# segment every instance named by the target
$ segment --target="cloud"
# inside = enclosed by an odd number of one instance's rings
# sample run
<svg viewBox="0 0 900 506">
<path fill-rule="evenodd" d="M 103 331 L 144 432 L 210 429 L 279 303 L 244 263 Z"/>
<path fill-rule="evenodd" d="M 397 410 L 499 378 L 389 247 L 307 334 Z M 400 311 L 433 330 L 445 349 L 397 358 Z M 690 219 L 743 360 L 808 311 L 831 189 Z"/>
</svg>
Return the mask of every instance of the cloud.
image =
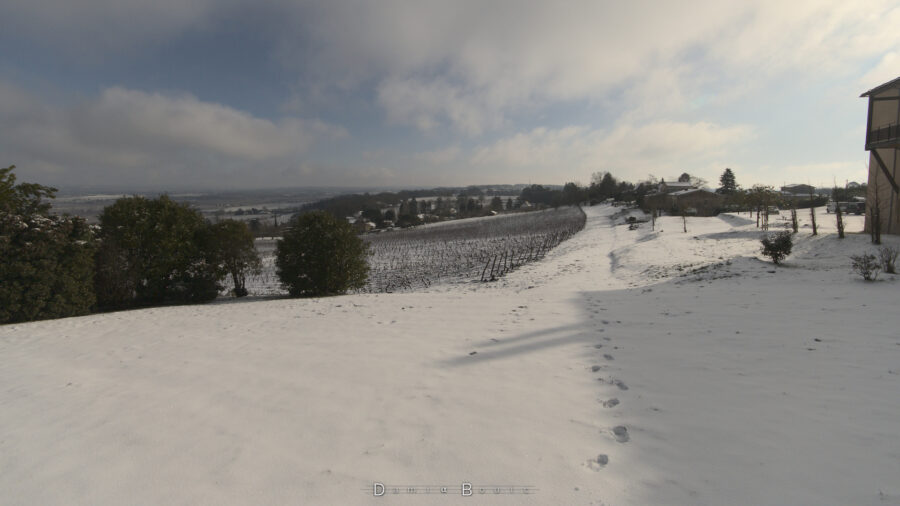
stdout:
<svg viewBox="0 0 900 506">
<path fill-rule="evenodd" d="M 59 183 L 78 184 L 89 180 L 130 184 L 148 184 L 168 178 L 175 184 L 197 184 L 205 182 L 217 187 L 224 176 L 235 176 L 237 185 L 251 178 L 250 170 L 283 171 L 299 162 L 315 139 L 345 136 L 346 130 L 319 122 L 290 117 L 277 121 L 262 119 L 224 105 L 206 102 L 186 94 L 173 96 L 119 88 L 108 88 L 97 98 L 66 106 L 51 105 L 20 89 L 0 82 L 0 133 L 5 153 L 25 171 L 50 172 Z"/>
<path fill-rule="evenodd" d="M 204 102 L 189 95 L 162 95 L 109 87 L 99 98 L 68 106 L 49 106 L 30 96 L 6 102 L 22 102 L 21 121 L 13 127 L 10 112 L 0 118 L 4 143 L 49 172 L 72 166 L 154 168 L 155 174 L 218 173 L 258 166 L 272 174 L 292 173 L 315 139 L 348 136 L 346 130 L 294 116 L 341 117 L 350 128 L 408 127 L 425 135 L 397 128 L 384 129 L 361 150 L 385 152 L 373 166 L 392 169 L 388 172 L 365 168 L 371 161 L 349 149 L 334 150 L 344 168 L 302 160 L 309 174 L 351 175 L 357 170 L 402 181 L 405 176 L 443 181 L 452 165 L 461 179 L 467 163 L 479 164 L 475 176 L 519 180 L 516 168 L 546 175 L 562 167 L 584 172 L 604 168 L 658 173 L 714 169 L 718 164 L 739 165 L 735 154 L 751 136 L 782 139 L 804 129 L 802 117 L 819 118 L 824 107 L 845 125 L 831 130 L 845 132 L 850 116 L 851 91 L 862 81 L 859 92 L 895 76 L 900 40 L 900 7 L 893 0 L 865 0 L 853 4 L 840 0 L 755 1 L 692 0 L 685 2 L 578 0 L 563 2 L 404 0 L 315 2 L 303 0 L 201 0 L 186 3 L 173 0 L 48 0 L 41 2 L 9 0 L 0 4 L 0 40 L 18 48 L 30 43 L 96 60 L 136 52 L 151 60 L 179 48 L 178 44 L 263 33 L 252 47 L 281 70 L 295 96 L 282 100 L 284 118 L 261 118 L 224 105 Z M 827 161 L 819 148 L 802 153 L 797 143 L 790 162 Z M 423 139 L 433 150 L 428 159 L 413 155 L 417 148 L 392 150 L 401 135 L 406 148 Z M 772 166 L 779 153 L 745 157 L 745 165 Z M 807 144 L 851 145 L 845 138 L 817 138 Z M 834 160 L 853 158 L 849 147 L 827 152 Z M 507 172 L 485 172 L 495 166 Z"/>
<path fill-rule="evenodd" d="M 884 83 L 900 77 L 900 52 L 896 51 L 892 51 L 884 55 L 876 66 L 859 79 L 860 88 L 866 90 L 871 89 Z"/>
<path fill-rule="evenodd" d="M 430 131 L 443 124 L 449 123 L 466 134 L 477 135 L 500 126 L 504 120 L 497 105 L 485 101 L 477 91 L 464 89 L 441 80 L 426 82 L 415 79 L 390 79 L 381 83 L 378 89 L 378 100 L 387 112 L 389 121 L 400 124 L 411 124 L 424 131 Z"/>
<path fill-rule="evenodd" d="M 612 171 L 619 178 L 635 181 L 651 173 L 659 175 L 678 174 L 686 171 L 709 179 L 712 170 L 720 170 L 718 160 L 725 158 L 753 138 L 753 129 L 745 125 L 724 126 L 705 122 L 689 123 L 666 121 L 657 121 L 639 125 L 623 124 L 608 130 L 599 130 L 586 127 L 567 127 L 559 129 L 539 128 L 505 138 L 476 150 L 471 159 L 473 166 L 490 167 L 508 173 L 544 174 L 557 169 L 565 176 L 570 175 L 586 182 L 592 172 L 602 170 Z"/>
<path fill-rule="evenodd" d="M 839 0 L 784 2 L 771 0 L 749 3 L 697 0 L 686 3 L 576 1 L 563 3 L 485 2 L 422 0 L 413 3 L 388 0 L 376 3 L 349 4 L 332 2 L 311 17 L 318 24 L 311 32 L 318 49 L 309 55 L 320 77 L 349 87 L 353 81 L 377 83 L 377 97 L 389 120 L 430 132 L 445 125 L 471 137 L 510 126 L 509 117 L 561 103 L 603 103 L 618 95 L 625 102 L 617 105 L 637 119 L 651 119 L 654 115 L 687 113 L 701 103 L 739 101 L 750 93 L 792 81 L 807 82 L 858 71 L 859 64 L 900 45 L 900 33 L 893 29 L 900 20 L 900 7 L 891 1 L 873 0 L 854 5 Z"/>
<path fill-rule="evenodd" d="M 561 102 L 604 102 L 621 93 L 625 109 L 646 120 L 661 106 L 668 113 L 679 113 L 710 99 L 738 100 L 750 90 L 781 84 L 795 77 L 811 82 L 818 76 L 858 72 L 860 65 L 900 46 L 900 6 L 889 0 L 869 0 L 853 3 L 840 0 L 818 0 L 738 2 L 715 0 L 694 0 L 686 2 L 575 0 L 561 4 L 551 2 L 407 0 L 313 2 L 285 0 L 200 0 L 189 2 L 173 0 L 48 0 L 38 3 L 28 0 L 10 0 L 0 5 L 0 33 L 27 38 L 61 51 L 79 51 L 100 58 L 105 54 L 163 45 L 183 35 L 212 30 L 225 34 L 254 25 L 254 33 L 263 33 L 274 41 L 273 57 L 297 76 L 301 96 L 287 101 L 288 107 L 308 107 L 311 100 L 334 100 L 333 96 L 371 86 L 389 121 L 428 131 L 447 126 L 471 137 L 509 126 L 509 117 Z"/>
<path fill-rule="evenodd" d="M 785 183 L 798 183 L 811 184 L 818 187 L 830 187 L 835 184 L 841 187 L 847 182 L 854 181 L 860 183 L 866 183 L 868 179 L 868 173 L 866 165 L 867 159 L 861 155 L 857 161 L 837 161 L 800 164 L 792 164 L 781 166 L 768 166 L 759 168 L 755 171 L 757 176 L 778 186 Z"/>
<path fill-rule="evenodd" d="M 161 44 L 190 30 L 199 29 L 211 19 L 216 9 L 227 8 L 235 3 L 228 0 L 217 2 L 213 0 L 194 0 L 187 2 L 179 0 L 46 0 L 38 3 L 28 0 L 6 0 L 0 4 L 0 30 L 17 39 L 29 39 L 67 54 L 87 58 L 101 59 L 103 55 L 116 54 L 148 44 Z"/>
</svg>

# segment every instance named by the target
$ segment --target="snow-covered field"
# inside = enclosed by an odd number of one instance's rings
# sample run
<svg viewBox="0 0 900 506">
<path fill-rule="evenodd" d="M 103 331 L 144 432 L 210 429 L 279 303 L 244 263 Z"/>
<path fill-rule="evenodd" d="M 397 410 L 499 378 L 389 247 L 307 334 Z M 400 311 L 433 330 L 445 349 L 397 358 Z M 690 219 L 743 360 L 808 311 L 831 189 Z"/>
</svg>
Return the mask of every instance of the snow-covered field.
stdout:
<svg viewBox="0 0 900 506">
<path fill-rule="evenodd" d="M 817 504 L 900 504 L 900 324 L 897 276 L 882 274 L 876 283 L 866 283 L 850 271 L 848 255 L 874 249 L 860 232 L 838 241 L 833 217 L 820 212 L 821 235 L 813 237 L 805 226 L 795 239 L 795 251 L 780 268 L 759 257 L 759 231 L 746 215 L 688 219 L 688 233 L 683 233 L 681 218 L 668 216 L 630 231 L 615 207 L 592 207 L 584 230 L 536 263 L 527 265 L 495 283 L 435 286 L 425 292 L 358 295 L 312 300 L 273 299 L 151 309 L 0 327 L 0 504 L 458 504 Z M 456 487 L 457 495 L 393 493 L 393 487 L 441 486 Z M 493 494 L 496 485 L 533 487 L 528 494 Z M 847 230 L 861 231 L 863 218 L 850 216 Z M 475 497 L 459 497 L 461 484 L 472 483 Z M 384 497 L 371 496 L 375 481 L 388 486 Z M 896 248 L 900 238 L 885 237 Z"/>
</svg>

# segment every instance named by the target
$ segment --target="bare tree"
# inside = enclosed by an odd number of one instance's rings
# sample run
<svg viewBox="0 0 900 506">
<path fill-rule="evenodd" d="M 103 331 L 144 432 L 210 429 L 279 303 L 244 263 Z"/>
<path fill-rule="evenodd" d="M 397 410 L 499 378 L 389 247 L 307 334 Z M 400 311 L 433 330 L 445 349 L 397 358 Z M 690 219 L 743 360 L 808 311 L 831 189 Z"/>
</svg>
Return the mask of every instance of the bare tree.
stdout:
<svg viewBox="0 0 900 506">
<path fill-rule="evenodd" d="M 900 252 L 895 248 L 888 246 L 884 246 L 879 249 L 879 256 L 884 272 L 892 274 L 896 274 L 896 261 Z"/>
<path fill-rule="evenodd" d="M 798 224 L 798 220 L 796 203 L 796 199 L 791 199 L 791 222 L 793 233 L 797 233 L 799 228 Z"/>
<path fill-rule="evenodd" d="M 812 189 L 811 189 L 809 194 L 810 202 L 810 211 L 812 231 L 812 235 L 817 235 L 817 226 L 815 214 L 815 208 L 813 200 L 814 196 Z"/>
<path fill-rule="evenodd" d="M 837 197 L 839 190 L 835 180 L 833 188 L 831 200 L 835 203 L 835 208 L 836 224 L 838 233 L 838 237 L 842 239 L 845 238 L 843 217 Z"/>
<path fill-rule="evenodd" d="M 881 221 L 880 210 L 879 189 L 878 179 L 876 178 L 874 185 L 874 201 L 872 206 L 867 205 L 870 219 L 870 226 L 871 242 L 876 245 L 881 244 Z"/>
</svg>

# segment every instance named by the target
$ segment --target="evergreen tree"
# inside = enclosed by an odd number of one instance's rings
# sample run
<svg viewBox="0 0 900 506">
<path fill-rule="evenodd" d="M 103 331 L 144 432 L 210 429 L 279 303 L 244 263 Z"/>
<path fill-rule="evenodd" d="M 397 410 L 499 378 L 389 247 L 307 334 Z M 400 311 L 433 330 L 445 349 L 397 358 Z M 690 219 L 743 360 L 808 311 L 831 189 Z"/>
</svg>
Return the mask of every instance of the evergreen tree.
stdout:
<svg viewBox="0 0 900 506">
<path fill-rule="evenodd" d="M 15 164 L 5 168 L 0 168 L 0 212 L 4 212 L 23 216 L 40 215 L 48 215 L 51 207 L 50 203 L 42 200 L 55 198 L 56 188 L 49 187 L 34 183 L 22 183 L 16 184 L 16 177 L 14 173 Z"/>
<path fill-rule="evenodd" d="M 300 215 L 293 220 L 290 228 L 276 245 L 276 265 L 278 277 L 291 296 L 312 297 L 343 294 L 348 290 L 363 287 L 367 279 L 369 268 L 367 262 L 368 244 L 357 236 L 347 221 L 335 219 L 331 214 L 324 212 L 313 212 Z"/>
<path fill-rule="evenodd" d="M 564 185 L 562 193 L 562 201 L 564 204 L 573 205 L 583 200 L 583 193 L 582 189 L 578 187 L 578 185 L 572 182 L 569 182 Z"/>
<path fill-rule="evenodd" d="M 203 248 L 208 225 L 199 212 L 184 204 L 176 203 L 166 196 L 150 199 L 136 196 L 120 199 L 103 210 L 100 216 L 100 249 L 97 256 L 95 284 L 99 305 L 104 308 L 119 308 L 132 306 L 203 301 L 214 299 L 222 287 L 218 284 L 226 272 L 217 264 L 215 252 Z"/>
<path fill-rule="evenodd" d="M 49 215 L 50 205 L 42 199 L 54 197 L 56 189 L 32 183 L 15 183 L 14 166 L 0 169 L 0 323 L 7 323 L 87 314 L 94 303 L 94 294 L 91 281 L 93 277 L 93 257 L 95 246 L 92 230 L 82 218 Z"/>
<path fill-rule="evenodd" d="M 784 231 L 765 236 L 761 239 L 763 254 L 770 257 L 775 264 L 779 264 L 787 256 L 791 253 L 792 247 L 792 239 L 790 231 Z"/>
<path fill-rule="evenodd" d="M 616 179 L 608 172 L 606 172 L 599 182 L 597 191 L 600 199 L 604 200 L 608 198 L 613 197 L 616 191 L 617 183 Z"/>
<path fill-rule="evenodd" d="M 720 177 L 720 186 L 717 193 L 729 195 L 734 193 L 737 189 L 736 181 L 735 176 L 733 172 L 730 168 L 726 168 L 722 175 Z"/>
</svg>

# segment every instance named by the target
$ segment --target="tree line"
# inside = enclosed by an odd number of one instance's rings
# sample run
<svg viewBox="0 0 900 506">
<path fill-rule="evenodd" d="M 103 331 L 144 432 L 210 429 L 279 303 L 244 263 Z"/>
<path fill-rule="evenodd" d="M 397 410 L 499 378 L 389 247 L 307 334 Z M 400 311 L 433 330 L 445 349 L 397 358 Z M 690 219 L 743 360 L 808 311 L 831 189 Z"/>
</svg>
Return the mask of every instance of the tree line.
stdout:
<svg viewBox="0 0 900 506">
<path fill-rule="evenodd" d="M 251 232 L 245 223 L 233 220 L 211 223 L 197 210 L 163 195 L 153 199 L 137 196 L 120 198 L 101 212 L 98 225 L 88 225 L 82 217 L 51 215 L 48 199 L 55 198 L 56 188 L 32 183 L 16 183 L 15 166 L 0 169 L 0 324 L 88 314 L 92 312 L 137 308 L 158 305 L 205 302 L 214 299 L 222 291 L 226 277 L 230 278 L 234 296 L 246 296 L 246 275 L 259 270 L 260 261 Z M 325 212 L 312 212 L 293 219 L 278 246 L 278 276 L 291 295 L 312 296 L 339 294 L 366 281 L 366 248 L 345 220 L 335 220 Z"/>
</svg>

